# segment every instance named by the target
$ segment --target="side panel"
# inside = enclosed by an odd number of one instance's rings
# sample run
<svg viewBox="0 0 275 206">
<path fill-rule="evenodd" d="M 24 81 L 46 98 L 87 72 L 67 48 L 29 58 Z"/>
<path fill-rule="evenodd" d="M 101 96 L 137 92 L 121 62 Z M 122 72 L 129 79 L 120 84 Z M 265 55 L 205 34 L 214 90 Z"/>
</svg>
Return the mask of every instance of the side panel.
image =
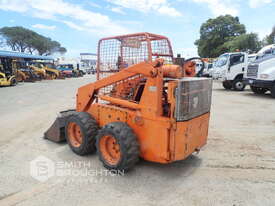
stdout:
<svg viewBox="0 0 275 206">
<path fill-rule="evenodd" d="M 138 142 L 140 143 L 140 156 L 144 159 L 150 161 L 162 163 L 167 163 L 171 161 L 170 157 L 169 146 L 170 126 L 171 126 L 169 118 L 149 119 L 141 118 L 141 114 L 137 111 L 133 111 L 109 105 L 97 104 L 92 104 L 91 108 L 87 111 L 95 117 L 101 127 L 109 123 L 119 121 L 126 122 L 134 131 L 138 138 Z"/>
<path fill-rule="evenodd" d="M 230 67 L 230 71 L 227 71 L 227 80 L 233 80 L 240 74 L 244 74 L 245 70 L 247 65 L 244 63 L 239 63 L 241 64 L 234 65 Z"/>
<path fill-rule="evenodd" d="M 173 157 L 172 161 L 182 160 L 189 156 L 190 155 L 198 149 L 202 148 L 207 142 L 208 131 L 209 121 L 210 114 L 208 113 L 188 121 L 181 122 L 177 122 L 176 125 L 176 130 L 173 136 L 175 138 L 174 141 L 174 151 L 172 152 L 173 156 L 171 157 Z"/>
<path fill-rule="evenodd" d="M 166 163 L 170 162 L 169 141 L 169 131 L 168 127 L 170 127 L 170 125 L 168 121 L 167 122 L 158 120 L 154 120 L 144 119 L 144 123 L 143 125 L 139 125 L 135 123 L 135 117 L 130 119 L 127 123 L 131 126 L 138 136 L 141 148 L 141 157 L 145 159 L 145 160 L 162 163 Z"/>
</svg>

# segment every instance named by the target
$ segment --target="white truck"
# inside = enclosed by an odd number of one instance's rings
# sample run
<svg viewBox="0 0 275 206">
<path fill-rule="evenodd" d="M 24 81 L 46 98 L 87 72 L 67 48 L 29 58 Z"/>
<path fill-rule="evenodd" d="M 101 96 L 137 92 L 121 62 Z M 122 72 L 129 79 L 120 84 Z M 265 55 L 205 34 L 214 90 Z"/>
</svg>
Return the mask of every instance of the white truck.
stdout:
<svg viewBox="0 0 275 206">
<path fill-rule="evenodd" d="M 248 65 L 248 54 L 244 52 L 236 52 L 234 53 L 227 53 L 223 54 L 220 56 L 215 64 L 213 76 L 214 79 L 221 79 L 222 81 L 223 87 L 226 89 L 232 89 L 232 88 L 237 91 L 243 91 L 245 87 L 245 85 L 243 81 L 243 77 L 245 72 Z"/>
<path fill-rule="evenodd" d="M 248 63 L 250 63 L 256 60 L 257 54 L 255 53 L 253 54 L 249 54 L 248 57 Z"/>
<path fill-rule="evenodd" d="M 250 85 L 250 87 L 253 92 L 257 94 L 263 94 L 267 92 L 268 91 L 270 91 L 273 98 L 275 98 L 275 44 L 273 44 L 265 47 L 259 51 L 257 55 L 256 60 L 248 65 L 247 71 L 244 76 L 244 78 L 245 84 Z"/>
<path fill-rule="evenodd" d="M 204 62 L 205 67 L 204 65 L 203 76 L 206 77 L 212 77 L 212 73 L 211 72 L 213 68 L 213 63 L 209 62 Z"/>
</svg>

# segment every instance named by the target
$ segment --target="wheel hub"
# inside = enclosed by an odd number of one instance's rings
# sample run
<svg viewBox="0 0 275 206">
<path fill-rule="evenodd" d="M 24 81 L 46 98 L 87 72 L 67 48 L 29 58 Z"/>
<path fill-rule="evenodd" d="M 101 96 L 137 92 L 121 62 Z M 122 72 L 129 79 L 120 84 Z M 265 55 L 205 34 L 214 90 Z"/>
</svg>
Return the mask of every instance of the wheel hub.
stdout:
<svg viewBox="0 0 275 206">
<path fill-rule="evenodd" d="M 238 82 L 237 81 L 236 86 L 238 89 L 242 89 L 243 87 L 243 83 L 242 82 Z"/>
<path fill-rule="evenodd" d="M 82 145 L 83 137 L 80 126 L 78 125 L 74 122 L 70 122 L 68 126 L 68 134 L 69 140 L 74 147 L 80 147 L 81 143 Z"/>
<path fill-rule="evenodd" d="M 115 138 L 111 135 L 106 135 L 102 137 L 101 138 L 99 143 L 100 149 L 100 153 L 101 151 L 102 156 L 108 163 L 112 165 L 116 165 L 119 161 L 121 157 L 120 145 L 118 143 Z"/>
</svg>

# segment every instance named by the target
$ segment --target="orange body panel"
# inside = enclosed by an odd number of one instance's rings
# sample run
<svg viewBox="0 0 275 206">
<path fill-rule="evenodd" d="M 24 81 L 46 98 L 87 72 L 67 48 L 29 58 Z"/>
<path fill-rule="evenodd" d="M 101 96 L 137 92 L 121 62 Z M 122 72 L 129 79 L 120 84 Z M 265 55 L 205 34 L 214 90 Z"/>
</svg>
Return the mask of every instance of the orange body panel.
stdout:
<svg viewBox="0 0 275 206">
<path fill-rule="evenodd" d="M 163 68 L 163 76 L 170 78 L 182 78 L 184 75 L 183 69 L 180 66 L 176 65 L 164 65 Z"/>
<path fill-rule="evenodd" d="M 175 141 L 171 143 L 171 151 L 175 151 L 172 155 L 173 162 L 174 161 L 181 160 L 187 157 L 204 146 L 207 142 L 209 119 L 210 114 L 208 113 L 206 114 L 198 117 L 188 121 L 181 122 L 177 122 L 176 124 L 176 128 L 177 129 L 173 130 L 171 136 L 175 137 L 173 138 L 171 137 L 172 141 L 173 139 Z"/>
<path fill-rule="evenodd" d="M 88 111 L 98 122 L 101 127 L 109 123 L 119 121 L 127 123 L 134 131 L 138 138 L 138 141 L 140 145 L 140 156 L 144 159 L 150 161 L 162 163 L 168 163 L 179 160 L 182 160 L 186 158 L 197 149 L 203 147 L 206 143 L 208 132 L 209 113 L 185 122 L 177 122 L 173 123 L 170 118 L 156 118 L 158 119 L 145 118 L 141 116 L 141 112 L 118 107 L 111 105 L 93 104 Z"/>
</svg>

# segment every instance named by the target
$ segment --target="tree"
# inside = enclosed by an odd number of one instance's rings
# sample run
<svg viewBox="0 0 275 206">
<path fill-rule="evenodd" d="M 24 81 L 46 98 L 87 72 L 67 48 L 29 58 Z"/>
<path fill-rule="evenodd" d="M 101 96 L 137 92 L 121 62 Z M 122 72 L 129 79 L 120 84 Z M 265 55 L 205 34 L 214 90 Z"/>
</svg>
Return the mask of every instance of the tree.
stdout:
<svg viewBox="0 0 275 206">
<path fill-rule="evenodd" d="M 31 43 L 33 48 L 37 51 L 39 55 L 49 55 L 55 53 L 59 53 L 63 54 L 67 52 L 66 48 L 62 47 L 61 46 L 59 42 L 55 41 L 53 41 L 49 38 L 47 38 L 41 35 L 38 35 L 34 38 L 33 38 Z"/>
<path fill-rule="evenodd" d="M 226 51 L 226 48 L 224 48 L 224 44 L 228 41 L 232 40 L 234 38 L 246 33 L 245 26 L 239 22 L 239 18 L 238 17 L 234 17 L 230 15 L 226 15 L 224 16 L 220 16 L 214 19 L 210 19 L 203 23 L 200 29 L 200 39 L 198 39 L 195 43 L 198 47 L 198 52 L 200 56 L 205 57 L 216 57 L 218 56 L 225 51 Z"/>
<path fill-rule="evenodd" d="M 274 26 L 271 33 L 269 34 L 271 35 L 268 35 L 264 38 L 263 43 L 265 45 L 275 44 L 275 26 Z"/>
<path fill-rule="evenodd" d="M 16 51 L 25 52 L 28 46 L 27 43 L 29 39 L 31 39 L 34 34 L 34 32 L 28 29 L 26 29 L 22 27 L 3 27 L 0 31 L 1 36 L 5 39 L 5 41 L 6 45 L 10 47 L 13 51 Z"/>
<path fill-rule="evenodd" d="M 9 47 L 14 51 L 33 53 L 35 52 L 39 54 L 40 55 L 49 55 L 55 53 L 60 53 L 64 54 L 67 51 L 66 48 L 62 47 L 60 43 L 56 41 L 54 41 L 49 38 L 43 36 L 31 30 L 21 27 L 4 27 L 0 29 L 0 34 L 4 40 L 5 45 Z"/>
<path fill-rule="evenodd" d="M 229 52 L 235 52 L 236 50 L 253 52 L 254 53 L 258 51 L 261 47 L 261 43 L 258 38 L 258 35 L 254 33 L 249 33 L 251 34 L 243 34 L 234 38 L 233 39 L 228 41 L 223 44 L 222 48 L 224 48 Z"/>
</svg>

